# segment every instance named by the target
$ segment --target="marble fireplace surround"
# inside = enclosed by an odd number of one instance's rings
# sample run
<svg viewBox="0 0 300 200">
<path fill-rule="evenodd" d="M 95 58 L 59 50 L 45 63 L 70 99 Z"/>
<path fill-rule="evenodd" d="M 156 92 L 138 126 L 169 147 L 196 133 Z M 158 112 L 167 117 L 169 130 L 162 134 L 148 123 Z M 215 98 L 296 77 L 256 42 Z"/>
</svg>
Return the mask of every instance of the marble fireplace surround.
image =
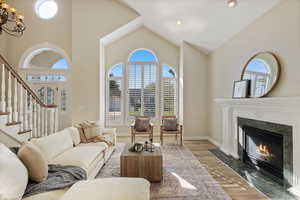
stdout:
<svg viewBox="0 0 300 200">
<path fill-rule="evenodd" d="M 238 143 L 238 134 L 240 133 L 238 125 L 238 118 L 244 118 L 267 122 L 292 126 L 293 132 L 293 172 L 291 180 L 290 185 L 299 187 L 300 175 L 300 156 L 298 156 L 300 153 L 300 97 L 274 97 L 270 98 L 264 98 L 242 99 L 222 99 L 220 98 L 213 100 L 222 107 L 222 143 L 220 148 L 225 154 L 230 155 L 239 160 Z"/>
</svg>

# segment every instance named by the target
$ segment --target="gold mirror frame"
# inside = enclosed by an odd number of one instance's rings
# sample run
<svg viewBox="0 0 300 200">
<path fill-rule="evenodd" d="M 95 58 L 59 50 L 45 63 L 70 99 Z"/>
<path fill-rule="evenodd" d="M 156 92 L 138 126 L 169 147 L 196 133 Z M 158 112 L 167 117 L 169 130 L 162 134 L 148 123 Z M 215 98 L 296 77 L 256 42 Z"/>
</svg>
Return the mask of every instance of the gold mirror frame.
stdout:
<svg viewBox="0 0 300 200">
<path fill-rule="evenodd" d="M 276 77 L 275 81 L 270 89 L 263 95 L 256 97 L 255 96 L 253 97 L 250 95 L 250 98 L 259 98 L 265 97 L 271 93 L 272 91 L 277 85 L 279 81 L 281 74 L 281 64 L 279 58 L 273 52 L 267 51 L 261 51 L 263 52 L 259 52 L 254 55 L 248 60 L 243 69 L 241 75 L 241 80 L 244 80 L 243 77 L 249 63 L 255 58 L 261 54 L 269 54 L 273 56 L 275 58 L 277 65 L 278 72 Z"/>
</svg>

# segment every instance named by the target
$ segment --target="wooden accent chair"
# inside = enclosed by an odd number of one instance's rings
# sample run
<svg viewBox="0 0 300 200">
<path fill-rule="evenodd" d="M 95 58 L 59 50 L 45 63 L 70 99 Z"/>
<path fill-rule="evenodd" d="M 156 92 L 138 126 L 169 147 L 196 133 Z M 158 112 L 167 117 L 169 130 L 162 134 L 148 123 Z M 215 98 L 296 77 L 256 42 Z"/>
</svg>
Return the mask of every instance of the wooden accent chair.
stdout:
<svg viewBox="0 0 300 200">
<path fill-rule="evenodd" d="M 165 119 L 175 119 L 178 117 L 174 116 L 162 116 L 162 123 L 160 127 L 160 135 L 161 145 L 163 145 L 163 136 L 166 135 L 171 134 L 175 134 L 175 138 L 177 142 L 178 136 L 179 134 L 180 138 L 180 143 L 182 146 L 183 142 L 183 125 L 181 125 L 177 123 L 177 130 L 171 130 L 173 131 L 168 130 L 164 130 L 164 128 L 163 123 Z"/>
<path fill-rule="evenodd" d="M 153 139 L 153 125 L 150 121 L 150 117 L 146 116 L 137 116 L 135 121 L 131 126 L 131 142 L 134 143 L 135 141 L 135 136 L 138 135 L 149 135 L 149 140 L 152 139 Z M 141 131 L 137 130 L 136 125 L 137 127 L 137 119 L 139 118 L 144 119 L 148 119 L 149 121 L 149 128 L 148 126 L 147 130 Z"/>
</svg>

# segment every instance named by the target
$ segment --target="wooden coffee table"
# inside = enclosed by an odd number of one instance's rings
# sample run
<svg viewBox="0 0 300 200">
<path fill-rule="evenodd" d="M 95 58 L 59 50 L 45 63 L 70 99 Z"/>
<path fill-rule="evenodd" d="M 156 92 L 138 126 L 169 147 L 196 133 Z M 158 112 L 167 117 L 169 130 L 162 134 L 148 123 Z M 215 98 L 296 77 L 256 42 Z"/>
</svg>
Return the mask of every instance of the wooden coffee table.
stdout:
<svg viewBox="0 0 300 200">
<path fill-rule="evenodd" d="M 120 158 L 121 162 L 120 161 L 121 165 L 120 170 L 121 177 L 137 177 L 144 178 L 151 182 L 159 182 L 162 180 L 163 170 L 163 159 L 161 149 L 159 145 L 155 145 L 154 152 L 145 152 L 137 153 L 128 151 L 129 147 L 133 144 L 126 144 Z"/>
</svg>

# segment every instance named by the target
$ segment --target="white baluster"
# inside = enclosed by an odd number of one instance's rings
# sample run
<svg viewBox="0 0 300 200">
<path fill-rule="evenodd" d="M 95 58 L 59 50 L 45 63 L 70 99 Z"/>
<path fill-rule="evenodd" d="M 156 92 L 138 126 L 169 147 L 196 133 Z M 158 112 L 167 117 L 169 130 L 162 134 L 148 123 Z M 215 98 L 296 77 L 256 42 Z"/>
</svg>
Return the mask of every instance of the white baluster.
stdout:
<svg viewBox="0 0 300 200">
<path fill-rule="evenodd" d="M 19 119 L 22 123 L 20 125 L 20 130 L 19 130 L 20 132 L 24 131 L 24 123 L 23 116 L 24 106 L 23 102 L 24 96 L 23 89 L 24 91 L 22 84 L 20 84 L 19 91 Z"/>
<path fill-rule="evenodd" d="M 28 98 L 27 100 L 28 96 L 27 90 L 24 89 L 24 99 L 23 114 L 23 129 L 24 131 L 28 131 L 29 130 L 28 127 Z"/>
<path fill-rule="evenodd" d="M 45 131 L 45 126 L 44 128 L 45 124 L 45 119 L 44 121 L 45 117 L 45 113 L 44 115 L 45 111 L 45 108 L 41 107 L 40 114 L 40 122 L 41 124 L 40 129 L 42 130 L 40 130 L 42 138 L 44 136 L 46 136 Z"/>
<path fill-rule="evenodd" d="M 48 108 L 45 108 L 44 113 L 45 117 L 44 115 L 44 121 L 45 131 L 45 135 L 49 136 L 47 135 L 49 135 L 48 126 Z"/>
<path fill-rule="evenodd" d="M 19 118 L 18 120 L 18 82 L 16 77 L 13 79 L 15 80 L 14 83 L 14 89 L 13 104 L 13 120 L 14 122 L 18 122 Z"/>
<path fill-rule="evenodd" d="M 55 121 L 54 120 L 55 116 L 55 112 L 53 111 L 56 111 L 52 108 L 50 108 L 49 111 L 49 134 L 53 134 L 54 132 Z"/>
<path fill-rule="evenodd" d="M 28 126 L 28 130 L 32 130 L 32 112 L 33 114 L 32 105 L 32 99 L 31 95 L 28 95 L 28 103 L 27 101 L 28 106 L 27 108 L 28 108 L 27 114 Z M 33 132 L 31 133 L 33 134 Z M 33 135 L 31 136 L 33 137 Z"/>
<path fill-rule="evenodd" d="M 37 114 L 36 109 L 36 103 L 34 99 L 32 98 L 31 102 L 32 104 L 32 124 L 31 122 L 32 128 L 32 132 L 34 136 L 34 137 L 38 137 L 37 135 L 36 122 L 37 124 L 36 119 L 36 112 Z"/>
<path fill-rule="evenodd" d="M 5 97 L 6 93 L 5 77 L 5 66 L 6 65 L 2 64 L 1 85 L 1 94 L 0 109 L 1 112 L 5 112 L 6 110 L 6 95 Z"/>
<path fill-rule="evenodd" d="M 36 105 L 36 111 L 37 109 L 36 114 L 36 119 L 37 117 L 36 122 L 37 136 L 38 137 L 42 137 L 41 132 L 41 119 L 40 121 L 41 117 L 41 113 L 40 106 L 37 102 Z"/>
<path fill-rule="evenodd" d="M 11 81 L 11 73 L 9 70 L 8 74 L 8 78 L 7 89 L 8 93 L 7 91 L 7 112 L 9 112 L 8 117 L 8 121 L 6 122 L 11 123 L 12 121 L 12 96 Z"/>
<path fill-rule="evenodd" d="M 59 109 L 57 106 L 55 109 L 55 121 L 54 132 L 57 132 L 58 130 L 59 125 L 58 122 L 59 124 L 58 115 Z"/>
</svg>

